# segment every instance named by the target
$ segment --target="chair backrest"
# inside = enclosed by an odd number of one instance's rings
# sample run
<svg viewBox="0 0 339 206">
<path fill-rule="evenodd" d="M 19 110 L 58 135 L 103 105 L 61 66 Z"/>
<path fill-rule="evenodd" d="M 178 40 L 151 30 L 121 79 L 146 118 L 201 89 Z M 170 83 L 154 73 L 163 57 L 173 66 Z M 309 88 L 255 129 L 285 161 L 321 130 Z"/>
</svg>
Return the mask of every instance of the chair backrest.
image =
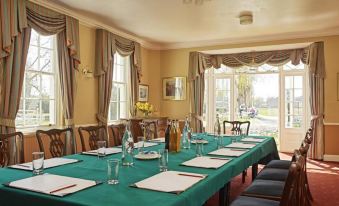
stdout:
<svg viewBox="0 0 339 206">
<path fill-rule="evenodd" d="M 4 134 L 0 134 L 0 167 L 4 167 L 9 165 L 12 161 L 13 164 L 23 163 L 24 161 L 24 137 L 23 133 L 19 132 L 15 132 L 15 133 Z M 19 156 L 19 160 L 16 155 L 16 154 L 11 152 L 10 147 L 12 140 L 16 147 L 20 147 L 19 152 L 20 150 Z"/>
<path fill-rule="evenodd" d="M 86 143 L 88 143 L 90 151 L 91 150 L 96 150 L 97 148 L 97 142 L 100 141 L 106 141 L 107 146 L 108 144 L 108 140 L 107 129 L 105 125 L 101 125 L 103 126 L 93 126 L 83 127 L 79 127 L 78 130 L 80 137 L 82 147 L 82 151 L 87 151 L 86 148 Z"/>
<path fill-rule="evenodd" d="M 295 161 L 292 161 L 292 162 L 289 168 L 289 172 L 286 180 L 283 192 L 282 198 L 280 202 L 280 206 L 300 206 L 305 205 L 305 201 L 304 199 L 306 194 L 305 193 L 304 185 L 305 183 L 304 173 L 304 169 L 306 162 L 305 158 L 304 156 L 300 154 L 298 150 L 296 150 L 295 153 Z"/>
<path fill-rule="evenodd" d="M 117 146 L 122 144 L 122 138 L 124 134 L 126 128 L 125 124 L 121 124 L 123 123 L 119 124 L 114 124 L 109 126 L 110 130 L 111 128 L 113 142 L 112 146 Z"/>
<path fill-rule="evenodd" d="M 225 120 L 227 121 L 223 121 L 223 126 L 224 134 L 229 134 L 234 133 L 236 135 L 240 135 L 242 130 L 245 131 L 246 136 L 247 135 L 249 134 L 250 122 L 251 121 L 229 121 Z"/>
<path fill-rule="evenodd" d="M 45 157 L 56 157 L 61 157 L 65 155 L 66 155 L 67 139 L 67 135 L 70 139 L 70 141 L 74 141 L 71 139 L 74 138 L 73 133 L 73 129 L 71 128 L 67 128 L 65 129 L 53 129 L 45 131 L 43 130 L 37 130 L 36 132 L 36 136 L 39 146 L 40 151 L 45 153 Z M 49 150 L 49 154 L 46 154 L 46 150 Z"/>
<path fill-rule="evenodd" d="M 140 124 L 143 120 L 141 119 L 132 119 L 134 118 L 130 119 L 130 130 L 134 140 L 134 142 L 137 142 L 137 137 L 142 136 L 143 136 L 143 134 Z"/>
<path fill-rule="evenodd" d="M 313 141 L 313 129 L 311 128 L 309 128 L 305 135 L 305 137 L 303 142 L 308 142 L 306 143 L 311 144 Z"/>
</svg>

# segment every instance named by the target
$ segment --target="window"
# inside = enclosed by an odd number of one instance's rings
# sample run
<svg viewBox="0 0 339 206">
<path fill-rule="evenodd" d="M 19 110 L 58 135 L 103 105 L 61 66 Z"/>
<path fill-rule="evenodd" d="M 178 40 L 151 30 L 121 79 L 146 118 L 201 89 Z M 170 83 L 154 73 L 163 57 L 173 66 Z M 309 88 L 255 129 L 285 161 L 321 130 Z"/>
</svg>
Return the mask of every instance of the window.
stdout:
<svg viewBox="0 0 339 206">
<path fill-rule="evenodd" d="M 128 57 L 122 57 L 117 52 L 114 56 L 113 82 L 111 96 L 109 112 L 109 121 L 113 121 L 118 120 L 121 118 L 127 118 L 129 113 L 128 90 L 129 92 L 129 72 Z"/>
<path fill-rule="evenodd" d="M 24 77 L 22 94 L 18 113 L 16 119 L 16 123 L 17 127 L 21 128 L 41 126 L 55 125 L 57 120 L 56 119 L 57 110 L 56 93 L 57 83 L 56 76 L 55 59 L 56 49 L 54 36 L 43 36 L 32 30 Z"/>
</svg>

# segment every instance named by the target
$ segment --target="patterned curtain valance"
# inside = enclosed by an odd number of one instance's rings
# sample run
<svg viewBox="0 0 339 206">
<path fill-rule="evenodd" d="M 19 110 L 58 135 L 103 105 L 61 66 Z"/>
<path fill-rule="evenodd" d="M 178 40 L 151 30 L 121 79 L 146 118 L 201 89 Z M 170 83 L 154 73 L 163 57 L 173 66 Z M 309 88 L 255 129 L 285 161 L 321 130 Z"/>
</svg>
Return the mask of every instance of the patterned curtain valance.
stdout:
<svg viewBox="0 0 339 206">
<path fill-rule="evenodd" d="M 243 53 L 231 54 L 219 54 L 213 55 L 205 54 L 198 52 L 190 52 L 190 60 L 189 79 L 192 80 L 196 77 L 200 75 L 204 70 L 212 67 L 216 68 L 220 68 L 222 64 L 229 67 L 234 68 L 245 66 L 260 66 L 264 64 L 268 64 L 273 66 L 277 66 L 282 65 L 290 61 L 295 65 L 299 64 L 301 62 L 306 63 L 307 59 L 308 52 L 308 48 L 301 49 L 282 50 L 274 51 L 252 52 Z"/>
<path fill-rule="evenodd" d="M 96 75 L 100 75 L 104 74 L 107 70 L 112 61 L 116 52 L 123 56 L 128 56 L 133 55 L 133 63 L 135 68 L 138 72 L 139 81 L 141 76 L 141 64 L 140 45 L 139 43 L 127 39 L 114 34 L 102 29 L 97 29 L 96 32 L 96 72 L 95 70 Z"/>
<path fill-rule="evenodd" d="M 27 17 L 28 25 L 39 33 L 43 35 L 51 35 L 58 34 L 61 32 L 66 32 L 66 44 L 73 61 L 72 64 L 76 70 L 80 61 L 79 35 L 79 24 L 78 20 L 60 13 L 51 10 L 39 5 L 27 1 L 27 7 L 26 5 L 27 13 Z"/>
</svg>

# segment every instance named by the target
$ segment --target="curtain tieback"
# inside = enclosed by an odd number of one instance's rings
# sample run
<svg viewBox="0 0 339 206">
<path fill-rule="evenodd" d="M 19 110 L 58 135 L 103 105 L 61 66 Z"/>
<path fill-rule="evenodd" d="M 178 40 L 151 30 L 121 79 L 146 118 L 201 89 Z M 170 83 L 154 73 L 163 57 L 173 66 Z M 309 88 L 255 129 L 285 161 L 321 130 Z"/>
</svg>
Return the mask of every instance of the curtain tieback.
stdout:
<svg viewBox="0 0 339 206">
<path fill-rule="evenodd" d="M 70 126 L 74 125 L 74 119 L 67 119 L 63 120 L 65 121 L 65 126 Z"/>
<path fill-rule="evenodd" d="M 191 116 L 196 119 L 200 121 L 203 121 L 202 116 L 200 116 L 194 113 L 190 113 Z"/>
<path fill-rule="evenodd" d="M 105 124 L 109 123 L 108 122 L 107 118 L 106 118 L 101 114 L 97 114 L 97 119 L 101 122 Z"/>
<path fill-rule="evenodd" d="M 0 117 L 0 125 L 8 127 L 12 127 L 15 128 L 15 118 L 11 119 L 13 118 L 6 118 Z"/>
</svg>

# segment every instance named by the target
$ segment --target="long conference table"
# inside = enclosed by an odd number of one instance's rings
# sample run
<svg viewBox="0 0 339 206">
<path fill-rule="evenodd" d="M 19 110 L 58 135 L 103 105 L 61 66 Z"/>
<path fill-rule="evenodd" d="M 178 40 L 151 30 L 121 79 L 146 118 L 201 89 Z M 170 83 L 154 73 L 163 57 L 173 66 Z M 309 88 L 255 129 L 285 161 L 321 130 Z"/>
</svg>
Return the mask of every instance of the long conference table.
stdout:
<svg viewBox="0 0 339 206">
<path fill-rule="evenodd" d="M 8 168 L 4 168 L 0 169 L 0 206 L 21 206 L 25 205 L 44 206 L 102 206 L 115 205 L 120 206 L 143 205 L 154 206 L 158 205 L 167 206 L 201 206 L 212 196 L 217 192 L 222 196 L 229 191 L 229 182 L 235 177 L 251 166 L 254 173 L 256 174 L 257 164 L 266 161 L 279 158 L 275 141 L 273 137 L 260 137 L 266 140 L 259 143 L 247 153 L 235 158 L 223 166 L 217 169 L 207 169 L 183 166 L 179 164 L 195 157 L 195 145 L 191 145 L 191 150 L 182 150 L 178 153 L 170 153 L 169 158 L 169 170 L 207 174 L 207 177 L 179 195 L 175 194 L 148 190 L 130 187 L 132 184 L 139 181 L 159 173 L 158 160 L 135 160 L 135 166 L 131 167 L 120 167 L 119 179 L 120 183 L 117 185 L 109 185 L 105 182 L 96 186 L 62 197 L 57 197 L 29 191 L 12 188 L 3 185 L 3 184 L 32 176 L 32 172 Z M 105 181 L 107 176 L 107 166 L 106 161 L 98 159 L 96 156 L 92 156 L 80 154 L 65 156 L 68 158 L 83 160 L 77 163 L 69 164 L 44 170 L 45 173 L 54 174 L 91 180 L 100 180 Z M 210 142 L 203 147 L 206 154 L 217 149 L 217 144 L 213 137 L 205 135 L 205 139 Z M 159 149 L 164 148 L 164 143 L 144 149 L 157 151 Z M 117 158 L 121 158 L 121 153 L 107 156 L 106 159 Z M 224 140 L 225 145 L 232 143 L 230 138 L 225 137 Z M 225 205 L 225 200 L 221 200 L 220 203 Z"/>
</svg>

